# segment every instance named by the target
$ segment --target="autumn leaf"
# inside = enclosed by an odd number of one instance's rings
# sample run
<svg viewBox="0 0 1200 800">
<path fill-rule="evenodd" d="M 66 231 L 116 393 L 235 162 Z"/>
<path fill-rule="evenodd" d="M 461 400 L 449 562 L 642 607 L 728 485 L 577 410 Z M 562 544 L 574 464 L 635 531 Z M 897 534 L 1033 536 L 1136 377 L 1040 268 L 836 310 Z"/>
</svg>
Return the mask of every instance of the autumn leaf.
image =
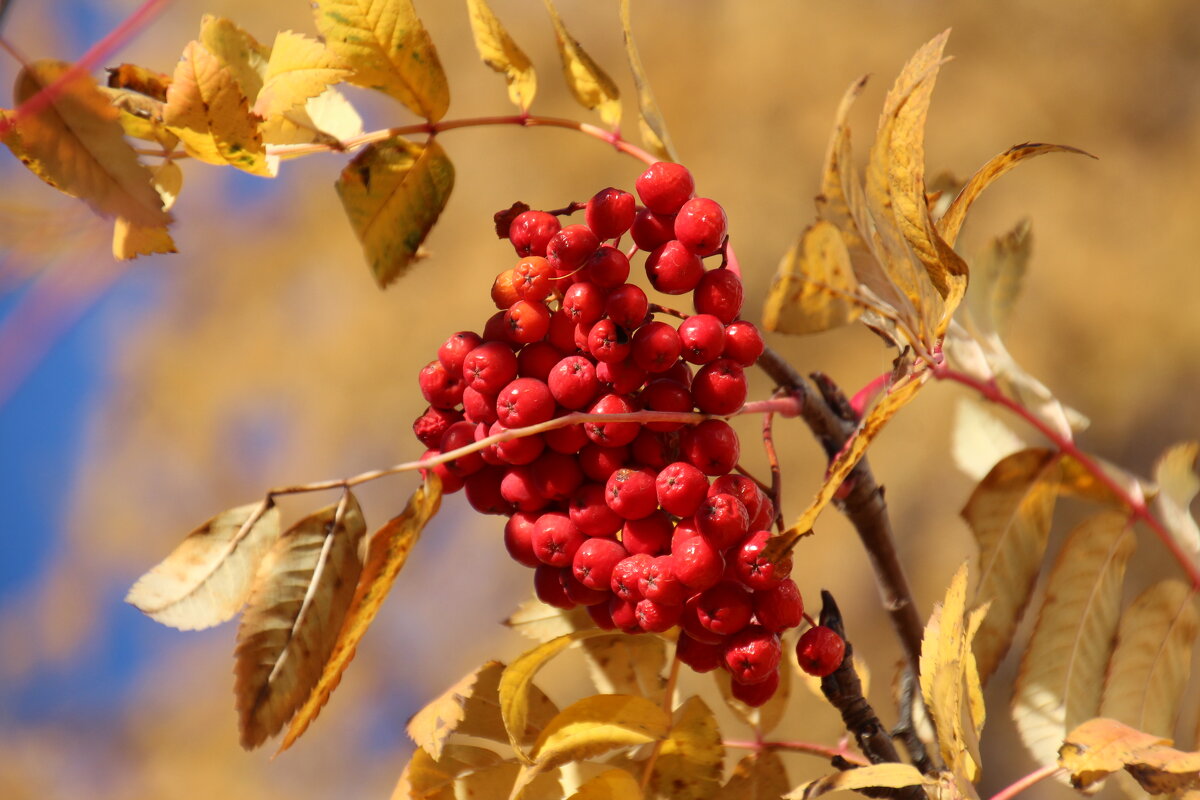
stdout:
<svg viewBox="0 0 1200 800">
<path fill-rule="evenodd" d="M 666 125 L 650 85 L 633 36 L 630 15 L 630 0 L 621 0 L 620 12 L 625 50 L 637 93 L 639 114 L 639 129 L 642 142 L 649 151 L 661 160 L 678 162 L 673 144 L 666 129 Z"/>
<path fill-rule="evenodd" d="M 238 507 L 217 515 L 190 533 L 169 556 L 140 578 L 129 591 L 125 600 L 156 621 L 181 630 L 197 630 L 213 626 L 232 618 L 246 602 L 260 561 L 279 533 L 279 511 L 274 505 L 260 502 Z"/>
<path fill-rule="evenodd" d="M 341 92 L 331 86 L 319 95 L 308 100 L 302 106 L 294 107 L 264 121 L 260 127 L 264 142 L 268 144 L 306 144 L 314 142 L 324 143 L 335 149 L 342 147 L 344 142 L 364 134 L 363 122 L 357 111 Z M 298 156 L 285 152 L 280 155 L 281 160 Z"/>
<path fill-rule="evenodd" d="M 1164 580 L 1153 585 L 1140 594 L 1122 616 L 1103 689 L 1098 715 L 1117 720 L 1153 735 L 1170 736 L 1181 709 L 1181 700 L 1189 679 L 1193 648 L 1200 623 L 1193 590 L 1179 580 Z"/>
<path fill-rule="evenodd" d="M 566 28 L 552 0 L 543 0 L 552 20 L 565 79 L 574 98 L 586 108 L 598 111 L 604 123 L 614 129 L 619 125 L 622 111 L 617 86 L 604 70 L 592 59 Z"/>
<path fill-rule="evenodd" d="M 316 0 L 313 5 L 317 28 L 324 37 L 329 48 L 351 72 L 348 81 L 354 84 L 383 92 L 397 99 L 416 114 L 434 123 L 444 116 L 449 104 L 449 89 L 445 74 L 432 41 L 410 0 Z"/>
<path fill-rule="evenodd" d="M 475 800 L 508 800 L 521 768 L 512 758 L 505 758 L 492 750 L 465 744 L 450 744 L 441 756 L 435 758 L 420 747 L 415 751 L 392 794 L 393 800 L 408 800 L 413 797 L 422 800 L 449 800 L 456 796 L 456 790 Z M 556 771 L 540 775 L 524 792 L 524 800 L 559 800 L 563 795 Z"/>
<path fill-rule="evenodd" d="M 414 492 L 403 511 L 386 523 L 369 538 L 364 562 L 352 597 L 315 685 L 293 718 L 278 752 L 286 751 L 316 718 L 356 653 L 357 646 L 376 616 L 424 528 L 440 508 L 442 489 L 440 480 L 431 473 L 424 484 Z"/>
<path fill-rule="evenodd" d="M 38 113 L 19 117 L 11 131 L 3 135 L 3 141 L 22 162 L 43 181 L 69 195 L 82 199 L 98 214 L 105 217 L 122 217 L 137 225 L 155 227 L 168 224 L 171 220 L 152 184 L 152 176 L 125 139 L 118 121 L 119 111 L 111 105 L 90 76 L 81 73 L 64 82 L 48 106 Z M 44 60 L 31 63 L 18 74 L 14 90 L 14 102 L 19 105 L 64 76 L 71 67 L 63 62 Z"/>
<path fill-rule="evenodd" d="M 995 465 L 1008 456 L 1027 448 L 1027 444 L 1010 428 L 986 410 L 980 402 L 962 397 L 958 402 L 952 432 L 952 452 L 957 468 L 969 477 L 977 481 L 982 480 Z"/>
<path fill-rule="evenodd" d="M 784 796 L 784 800 L 806 800 L 834 791 L 844 791 L 877 788 L 900 788 L 911 786 L 932 785 L 937 783 L 924 776 L 914 766 L 898 763 L 880 763 L 834 773 L 814 781 L 806 782 Z"/>
<path fill-rule="evenodd" d="M 233 76 L 243 96 L 252 100 L 261 91 L 272 50 L 263 45 L 254 37 L 229 19 L 207 14 L 202 17 L 198 40 Z"/>
<path fill-rule="evenodd" d="M 543 643 L 578 630 L 595 628 L 595 624 L 585 610 L 578 607 L 566 610 L 547 605 L 533 598 L 521 603 L 515 612 L 503 621 L 504 625 L 537 642 Z"/>
<path fill-rule="evenodd" d="M 669 734 L 664 740 L 650 778 L 650 787 L 661 796 L 668 796 L 676 800 L 699 800 L 712 797 L 720 787 L 722 777 L 725 751 L 717 721 L 712 712 L 699 696 L 692 696 L 676 710 Z"/>
<path fill-rule="evenodd" d="M 1022 741 L 1040 765 L 1053 764 L 1065 733 L 1098 713 L 1106 670 L 1120 615 L 1120 605 L 1125 566 L 1134 549 L 1136 540 L 1125 513 L 1107 510 L 1084 521 L 1069 535 L 1048 578 L 1046 595 L 1014 685 L 1012 714 Z"/>
<path fill-rule="evenodd" d="M 108 87 L 98 87 L 118 113 L 117 120 L 126 136 L 160 144 L 164 155 L 172 152 L 178 143 L 178 137 L 167 129 L 163 121 L 164 102 L 126 89 L 116 89 Z"/>
<path fill-rule="evenodd" d="M 485 0 L 467 0 L 469 18 L 476 48 L 485 64 L 493 70 L 505 75 L 509 99 L 523 112 L 527 112 L 532 104 L 537 88 L 536 73 L 528 57 L 515 42 Z"/>
<path fill-rule="evenodd" d="M 169 233 L 166 225 L 148 227 L 135 224 L 124 218 L 119 217 L 114 224 L 113 249 L 114 259 L 127 260 L 143 255 L 178 252 Z M 182 187 L 182 171 L 175 161 L 164 161 L 156 167 L 151 168 L 155 188 L 162 199 L 164 210 L 169 211 L 173 206 Z"/>
<path fill-rule="evenodd" d="M 239 629 L 235 658 L 235 691 L 242 745 L 249 750 L 280 730 L 321 679 L 324 666 L 336 644 L 362 568 L 358 545 L 366 530 L 358 503 L 348 491 L 341 501 L 305 517 L 282 534 L 263 559 Z"/>
<path fill-rule="evenodd" d="M 791 334 L 808 334 L 827 330 L 851 322 L 861 314 L 863 305 L 857 294 L 857 283 L 842 233 L 830 222 L 818 221 L 803 232 L 781 261 L 766 299 L 762 323 L 767 330 Z"/>
<path fill-rule="evenodd" d="M 107 87 L 114 89 L 135 92 L 161 102 L 165 102 L 167 90 L 172 79 L 169 75 L 137 65 L 126 63 L 121 63 L 117 67 L 108 69 L 109 76 L 107 80 Z"/>
<path fill-rule="evenodd" d="M 251 115 L 248 100 L 233 72 L 199 41 L 188 43 L 175 71 L 164 110 L 164 122 L 169 130 L 179 137 L 190 154 L 206 163 L 221 164 L 228 163 L 245 171 L 262 176 L 273 176 L 277 170 L 277 160 L 267 156 L 256 118 Z"/>
<path fill-rule="evenodd" d="M 1153 507 L 1158 517 L 1184 551 L 1188 553 L 1195 563 L 1200 563 L 1200 528 L 1189 510 L 1190 504 L 1200 490 L 1200 474 L 1196 471 L 1200 454 L 1200 442 L 1191 441 L 1178 444 L 1170 448 L 1155 462 L 1154 479 L 1158 486 Z"/>
<path fill-rule="evenodd" d="M 574 761 L 580 761 L 615 749 L 632 747 L 665 738 L 670 728 L 670 718 L 662 708 L 646 698 L 628 695 L 595 695 L 577 701 L 564 709 L 548 723 L 530 751 L 535 768 L 540 771 Z"/>
<path fill-rule="evenodd" d="M 289 30 L 277 33 L 266 67 L 262 87 L 255 96 L 253 113 L 265 120 L 281 114 L 320 95 L 328 88 L 346 77 L 350 72 L 341 67 L 335 55 L 320 42 Z"/>
<path fill-rule="evenodd" d="M 792 787 L 784 763 L 777 752 L 766 750 L 747 755 L 736 764 L 727 782 L 715 796 L 719 800 L 777 800 Z"/>
<path fill-rule="evenodd" d="M 397 136 L 368 145 L 343 170 L 335 186 L 353 228 L 361 243 L 377 283 L 384 288 L 403 274 L 444 208 L 454 184 L 455 173 L 452 164 L 436 140 L 430 139 L 424 145 L 411 142 Z"/>
<path fill-rule="evenodd" d="M 1111 719 L 1098 718 L 1087 721 L 1070 732 L 1060 750 L 1058 763 L 1071 774 L 1071 782 L 1076 788 L 1086 789 L 1111 774 L 1124 768 L 1149 793 L 1154 795 L 1200 789 L 1200 752 L 1184 752 L 1169 747 L 1170 740 L 1148 734 Z"/>
<path fill-rule="evenodd" d="M 592 777 L 580 785 L 578 790 L 570 796 L 567 800 L 640 800 L 643 796 L 641 788 L 637 780 L 628 771 L 621 769 L 610 769 Z"/>
<path fill-rule="evenodd" d="M 657 702 L 661 700 L 665 685 L 665 679 L 662 674 L 667 662 L 666 642 L 658 636 L 613 636 L 599 639 L 589 639 L 584 642 L 583 648 L 593 682 L 599 692 L 614 694 L 634 694 L 646 697 Z"/>
</svg>

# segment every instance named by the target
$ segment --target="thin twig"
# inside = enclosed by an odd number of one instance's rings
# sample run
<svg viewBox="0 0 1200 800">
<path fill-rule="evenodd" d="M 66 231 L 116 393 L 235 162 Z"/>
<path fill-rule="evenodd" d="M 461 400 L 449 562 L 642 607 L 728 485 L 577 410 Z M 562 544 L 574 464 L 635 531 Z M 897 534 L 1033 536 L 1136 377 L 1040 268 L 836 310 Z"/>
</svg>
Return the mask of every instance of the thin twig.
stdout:
<svg viewBox="0 0 1200 800">
<path fill-rule="evenodd" d="M 843 747 L 833 748 L 820 744 L 798 741 L 762 741 L 726 740 L 722 742 L 726 748 L 745 749 L 756 751 L 783 751 L 804 753 L 830 759 L 840 758 L 851 764 L 858 766 L 866 766 L 870 763 L 861 756 Z"/>
<path fill-rule="evenodd" d="M 1063 770 L 1056 764 L 1044 766 L 1025 776 L 993 795 L 989 800 L 1010 800 L 1018 794 L 1041 781 L 1051 777 Z"/>
<path fill-rule="evenodd" d="M 782 528 L 782 486 L 781 471 L 777 452 L 774 441 L 773 426 L 774 414 L 770 412 L 763 415 L 762 433 L 765 452 L 771 474 L 770 496 L 774 507 L 776 524 Z"/>
</svg>

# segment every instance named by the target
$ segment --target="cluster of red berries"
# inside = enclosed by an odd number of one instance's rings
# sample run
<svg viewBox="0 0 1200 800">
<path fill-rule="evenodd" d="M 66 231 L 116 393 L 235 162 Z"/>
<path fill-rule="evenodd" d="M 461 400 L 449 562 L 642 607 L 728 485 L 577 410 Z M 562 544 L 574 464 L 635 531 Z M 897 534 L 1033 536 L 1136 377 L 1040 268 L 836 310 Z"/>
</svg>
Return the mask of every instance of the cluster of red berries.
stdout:
<svg viewBox="0 0 1200 800">
<path fill-rule="evenodd" d="M 420 374 L 420 388 L 430 407 L 413 424 L 430 457 L 511 429 L 537 425 L 569 413 L 618 414 L 643 410 L 728 415 L 743 406 L 748 390 L 743 370 L 759 358 L 764 344 L 754 324 L 741 319 L 742 280 L 725 265 L 726 215 L 718 202 L 694 195 L 693 176 L 682 166 L 661 161 L 647 169 L 635 183 L 641 207 L 631 193 L 608 187 L 585 204 L 585 224 L 562 225 L 554 213 L 525 210 L 512 217 L 506 232 L 520 259 L 496 278 L 491 295 L 498 309 L 481 331 L 455 333 Z M 661 633 L 679 625 L 678 658 L 698 671 L 727 668 L 736 697 L 754 706 L 765 702 L 779 685 L 780 633 L 801 623 L 804 605 L 787 563 L 773 564 L 761 556 L 777 509 L 755 480 L 732 473 L 739 458 L 739 436 L 724 420 L 709 419 L 700 423 L 599 421 L 562 426 L 496 444 L 434 467 L 447 493 L 463 488 L 470 504 L 481 513 L 505 515 L 504 543 L 514 560 L 535 569 L 534 586 L 540 600 L 563 609 L 584 605 L 600 628 Z M 676 322 L 630 279 L 630 256 L 616 246 L 627 231 L 645 258 L 650 286 L 667 295 L 691 294 L 695 312 Z M 703 259 L 719 255 L 722 264 L 707 270 Z"/>
</svg>

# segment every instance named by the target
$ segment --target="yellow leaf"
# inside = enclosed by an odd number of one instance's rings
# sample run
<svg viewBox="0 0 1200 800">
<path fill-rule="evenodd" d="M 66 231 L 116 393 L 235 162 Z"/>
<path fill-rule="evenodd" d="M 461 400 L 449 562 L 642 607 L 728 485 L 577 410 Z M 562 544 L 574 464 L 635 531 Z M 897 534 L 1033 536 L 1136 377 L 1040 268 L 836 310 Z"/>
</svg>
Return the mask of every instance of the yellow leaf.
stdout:
<svg viewBox="0 0 1200 800">
<path fill-rule="evenodd" d="M 655 97 L 650 85 L 633 36 L 630 15 L 630 0 L 621 0 L 620 11 L 625 49 L 638 97 L 639 119 L 639 128 L 642 142 L 649 151 L 661 160 L 677 162 L 678 160 Z"/>
<path fill-rule="evenodd" d="M 361 243 L 377 283 L 383 288 L 403 274 L 444 208 L 454 184 L 455 173 L 452 164 L 436 140 L 430 139 L 423 145 L 393 137 L 365 147 L 343 170 L 335 186 L 353 228 Z"/>
<path fill-rule="evenodd" d="M 126 136 L 159 143 L 166 154 L 172 151 L 179 139 L 163 125 L 164 102 L 126 89 L 117 89 L 106 87 L 98 87 L 118 111 L 118 122 Z"/>
<path fill-rule="evenodd" d="M 315 142 L 323 142 L 338 148 L 348 140 L 361 135 L 363 131 L 362 119 L 351 103 L 336 88 L 330 87 L 316 97 L 311 98 L 300 107 L 294 107 L 264 121 L 260 128 L 265 144 L 305 144 Z M 284 154 L 281 158 L 294 157 Z"/>
<path fill-rule="evenodd" d="M 784 796 L 785 800 L 807 800 L 834 791 L 857 790 L 871 788 L 901 788 L 909 786 L 933 785 L 937 782 L 927 778 L 911 765 L 895 763 L 881 763 L 868 766 L 855 768 L 831 774 L 817 780 L 803 784 Z"/>
<path fill-rule="evenodd" d="M 839 230 L 830 222 L 820 221 L 806 229 L 781 260 L 765 303 L 763 325 L 768 330 L 792 334 L 805 334 L 823 331 L 851 322 L 861 314 L 864 303 L 858 299 L 857 284 L 846 245 Z"/>
<path fill-rule="evenodd" d="M 532 681 L 538 670 L 552 658 L 575 642 L 602 635 L 620 635 L 594 628 L 569 633 L 546 642 L 524 653 L 505 669 L 501 678 L 498 691 L 502 717 L 512 745 L 518 756 L 527 763 L 531 763 L 519 741 L 528 724 Z"/>
<path fill-rule="evenodd" d="M 1200 529 L 1189 511 L 1190 504 L 1200 490 L 1200 477 L 1197 473 L 1198 458 L 1200 454 L 1200 442 L 1191 441 L 1178 444 L 1168 449 L 1157 461 L 1154 468 L 1154 478 L 1159 490 L 1154 499 L 1154 509 L 1161 521 L 1181 547 L 1196 561 L 1200 561 Z"/>
<path fill-rule="evenodd" d="M 435 123 L 443 117 L 449 105 L 449 89 L 445 74 L 432 41 L 417 14 L 410 0 L 316 0 L 313 4 L 317 27 L 325 39 L 327 45 L 352 72 L 348 79 L 352 83 L 391 95 L 417 114 Z"/>
<path fill-rule="evenodd" d="M 955 198 L 945 213 L 937 223 L 938 232 L 951 247 L 955 244 L 965 218 L 966 213 L 973 202 L 993 181 L 1010 170 L 1023 160 L 1030 157 L 1052 152 L 1069 152 L 1096 158 L 1090 154 L 1073 147 L 1059 145 L 1035 143 L 1024 143 L 1013 147 L 994 157 L 976 172 Z"/>
<path fill-rule="evenodd" d="M 665 685 L 665 679 L 662 674 L 667 661 L 666 644 L 662 638 L 657 636 L 613 636 L 601 639 L 585 641 L 583 646 L 592 679 L 599 692 L 613 694 L 633 694 L 643 696 L 657 702 L 661 701 Z"/>
<path fill-rule="evenodd" d="M 221 513 L 191 532 L 168 557 L 140 578 L 129 591 L 125 600 L 158 622 L 183 630 L 197 630 L 220 624 L 235 615 L 247 601 L 260 561 L 279 533 L 279 512 L 277 507 L 259 502 L 242 506 Z"/>
<path fill-rule="evenodd" d="M 228 19 L 206 14 L 202 18 L 199 41 L 233 76 L 244 97 L 254 99 L 262 88 L 271 50 L 259 42 L 247 32 Z"/>
<path fill-rule="evenodd" d="M 536 73 L 529 59 L 512 38 L 485 0 L 467 0 L 469 18 L 476 48 L 485 64 L 493 70 L 505 75 L 510 100 L 523 112 L 527 112 L 535 97 L 537 86 Z"/>
<path fill-rule="evenodd" d="M 158 253 L 176 253 L 177 249 L 165 225 L 152 227 L 141 226 L 119 217 L 114 224 L 113 251 L 114 257 L 119 260 L 128 260 L 143 255 Z M 163 201 L 164 210 L 170 210 L 176 200 L 182 185 L 182 172 L 177 163 L 170 161 L 164 161 L 157 167 L 151 169 L 155 187 Z"/>
<path fill-rule="evenodd" d="M 975 605 L 989 604 L 989 611 L 975 641 L 974 650 L 981 679 L 985 684 L 1005 655 L 1031 595 L 1047 545 L 1061 472 L 1060 459 L 1056 453 L 1045 449 L 1026 449 L 998 462 L 976 488 L 961 513 L 971 529 L 980 551 Z"/>
<path fill-rule="evenodd" d="M 1014 686 L 1013 715 L 1021 740 L 1040 765 L 1054 764 L 1062 737 L 1078 725 L 1098 713 L 1106 670 L 1120 615 L 1121 592 L 1126 564 L 1135 547 L 1135 538 L 1125 513 L 1107 510 L 1088 519 L 1073 530 L 1059 554 L 1047 584 L 1046 595 Z"/>
<path fill-rule="evenodd" d="M 622 111 L 617 86 L 598 64 L 585 52 L 580 44 L 567 30 L 552 0 L 543 0 L 552 20 L 565 79 L 572 94 L 579 103 L 589 109 L 597 110 L 605 124 L 613 128 L 619 125 Z"/>
<path fill-rule="evenodd" d="M 41 179 L 64 193 L 82 199 L 98 214 L 108 218 L 123 217 L 135 224 L 150 227 L 165 225 L 171 220 L 152 184 L 152 175 L 126 141 L 118 120 L 119 114 L 89 75 L 80 74 L 63 83 L 50 104 L 38 113 L 20 117 L 3 141 L 23 163 Z M 19 105 L 64 76 L 71 67 L 63 62 L 44 60 L 31 63 L 18 74 L 14 90 L 14 102 Z"/>
<path fill-rule="evenodd" d="M 1199 622 L 1193 593 L 1187 585 L 1177 580 L 1165 580 L 1153 585 L 1139 595 L 1122 616 L 1114 650 L 1109 664 L 1099 711 L 1100 716 L 1118 720 L 1153 735 L 1171 736 L 1181 708 L 1181 700 L 1190 675 L 1191 659 Z"/>
<path fill-rule="evenodd" d="M 188 152 L 198 159 L 215 164 L 228 163 L 247 172 L 263 176 L 274 176 L 278 161 L 268 157 L 255 118 L 251 116 L 248 101 L 232 71 L 201 43 L 194 40 L 188 44 L 176 68 L 164 112 L 164 121 L 169 130 L 180 138 Z"/>
<path fill-rule="evenodd" d="M 969 477 L 977 481 L 983 479 L 992 468 L 1003 459 L 1027 447 L 1026 443 L 1009 427 L 984 408 L 981 402 L 967 398 L 961 398 L 958 403 L 952 433 L 952 452 L 957 467 Z"/>
<path fill-rule="evenodd" d="M 734 768 L 728 781 L 716 796 L 720 800 L 778 800 L 791 786 L 784 763 L 775 751 L 763 751 L 744 756 Z"/>
<path fill-rule="evenodd" d="M 769 541 L 765 555 L 775 561 L 789 551 L 800 538 L 810 532 L 817 518 L 864 455 L 870 444 L 887 423 L 897 412 L 911 401 L 930 375 L 927 370 L 905 374 L 890 385 L 860 422 L 855 431 L 830 464 L 823 484 L 816 497 L 792 526 Z"/>
<path fill-rule="evenodd" d="M 386 523 L 370 537 L 360 575 L 356 575 L 358 585 L 352 585 L 353 593 L 335 631 L 326 632 L 337 637 L 329 642 L 328 659 L 322 659 L 320 675 L 293 719 L 279 750 L 281 752 L 291 746 L 317 717 L 355 654 L 357 646 L 373 621 L 424 528 L 439 509 L 442 493 L 440 481 L 432 475 L 410 498 L 404 510 Z M 363 524 L 355 503 L 353 516 L 348 512 L 345 517 L 345 525 Z M 353 536 L 360 538 L 365 531 L 354 529 Z"/>
<path fill-rule="evenodd" d="M 567 799 L 569 800 L 641 800 L 643 795 L 638 780 L 625 770 L 621 769 L 609 769 L 591 778 L 580 785 L 578 790 Z"/>
<path fill-rule="evenodd" d="M 392 795 L 393 800 L 408 800 L 415 797 L 424 800 L 453 800 L 459 795 L 477 800 L 507 800 L 521 769 L 512 759 L 506 759 L 491 750 L 464 744 L 452 744 L 447 746 L 444 754 L 436 758 L 419 747 L 414 753 Z M 556 776 L 546 775 L 541 778 L 546 785 L 537 787 L 542 790 L 531 796 L 553 798 L 562 797 Z"/>
<path fill-rule="evenodd" d="M 355 591 L 362 567 L 358 546 L 366 530 L 358 503 L 348 491 L 341 501 L 304 518 L 282 534 L 263 558 L 239 628 L 235 659 L 235 690 L 242 746 L 252 749 L 280 730 L 322 678 Z"/>
<path fill-rule="evenodd" d="M 169 75 L 136 65 L 127 63 L 122 63 L 116 67 L 107 69 L 109 76 L 107 82 L 108 87 L 117 90 L 127 90 L 161 102 L 165 102 L 167 89 L 171 79 Z"/>
<path fill-rule="evenodd" d="M 1032 238 L 1028 220 L 1022 220 L 1009 232 L 990 241 L 988 246 L 972 263 L 972 287 L 966 299 L 966 308 L 970 313 L 970 327 L 978 336 L 997 335 L 1003 333 L 1021 290 L 1031 254 Z"/>
<path fill-rule="evenodd" d="M 817 209 L 819 218 L 836 226 L 842 233 L 848 247 L 868 253 L 869 249 L 864 233 L 866 217 L 865 200 L 851 155 L 850 131 L 847 119 L 853 104 L 867 83 L 868 76 L 864 75 L 856 79 L 845 92 L 836 111 L 834 128 L 828 145 L 822 174 L 821 191 L 816 200 Z"/>
<path fill-rule="evenodd" d="M 720 787 L 722 776 L 725 751 L 717 721 L 712 712 L 699 696 L 692 696 L 675 711 L 675 720 L 655 762 L 650 782 L 651 788 L 661 796 L 668 796 L 676 800 L 698 800 L 712 797 Z"/>
<path fill-rule="evenodd" d="M 1083 790 L 1124 767 L 1150 795 L 1200 789 L 1200 752 L 1184 752 L 1168 747 L 1171 741 L 1136 730 L 1112 719 L 1098 718 L 1087 721 L 1070 732 L 1060 750 L 1058 763 L 1070 772 L 1072 785 Z"/>
<path fill-rule="evenodd" d="M 330 86 L 344 79 L 350 72 L 341 67 L 335 55 L 320 42 L 290 30 L 277 33 L 265 71 L 262 87 L 255 96 L 253 113 L 265 120 L 283 113 L 320 95 Z"/>
<path fill-rule="evenodd" d="M 594 628 L 594 623 L 584 609 L 577 607 L 568 611 L 544 604 L 535 598 L 522 602 L 514 613 L 504 620 L 503 624 L 523 635 L 540 643 L 549 641 L 578 630 Z"/>
<path fill-rule="evenodd" d="M 646 698 L 627 695 L 596 695 L 579 700 L 567 707 L 549 722 L 531 749 L 531 755 L 537 769 L 544 770 L 572 761 L 579 761 L 616 749 L 636 746 L 665 738 L 670 728 L 670 718 L 662 708 Z"/>
</svg>

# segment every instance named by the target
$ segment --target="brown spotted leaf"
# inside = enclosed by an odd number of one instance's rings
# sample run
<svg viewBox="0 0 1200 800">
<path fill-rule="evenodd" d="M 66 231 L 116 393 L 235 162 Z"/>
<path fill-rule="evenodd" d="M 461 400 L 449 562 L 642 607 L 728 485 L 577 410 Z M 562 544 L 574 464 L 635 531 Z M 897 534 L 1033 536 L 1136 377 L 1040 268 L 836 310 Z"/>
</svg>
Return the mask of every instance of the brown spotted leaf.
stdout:
<svg viewBox="0 0 1200 800">
<path fill-rule="evenodd" d="M 565 79 L 574 98 L 586 108 L 597 110 L 605 124 L 614 128 L 619 125 L 622 111 L 617 86 L 609 76 L 588 54 L 566 28 L 552 0 L 543 0 L 552 20 Z"/>
<path fill-rule="evenodd" d="M 357 502 L 348 491 L 341 501 L 300 520 L 279 537 L 263 559 L 239 629 L 235 658 L 235 691 L 242 745 L 251 750 L 279 731 L 314 689 L 336 644 L 362 568 L 358 549 L 366 527 Z"/>
<path fill-rule="evenodd" d="M 536 94 L 537 86 L 536 73 L 530 60 L 516 43 L 485 0 L 467 0 L 469 18 L 476 48 L 485 64 L 494 71 L 504 74 L 507 83 L 509 99 L 523 112 L 528 111 Z"/>
<path fill-rule="evenodd" d="M 1087 721 L 1070 732 L 1060 750 L 1058 763 L 1070 773 L 1072 785 L 1080 789 L 1086 789 L 1111 774 L 1124 769 L 1149 793 L 1154 795 L 1200 789 L 1200 752 L 1185 752 L 1169 747 L 1170 740 L 1148 734 L 1111 719 L 1098 718 Z"/>
<path fill-rule="evenodd" d="M 843 235 L 831 222 L 818 221 L 803 232 L 781 261 L 766 300 L 763 316 L 763 325 L 767 330 L 792 334 L 806 334 L 828 330 L 851 322 L 861 314 L 864 305 L 857 295 L 857 282 Z"/>
<path fill-rule="evenodd" d="M 637 93 L 639 114 L 639 129 L 644 147 L 661 160 L 677 162 L 678 159 L 656 99 L 650 85 L 633 36 L 630 15 L 630 0 L 621 0 L 620 11 L 626 53 Z"/>
</svg>

